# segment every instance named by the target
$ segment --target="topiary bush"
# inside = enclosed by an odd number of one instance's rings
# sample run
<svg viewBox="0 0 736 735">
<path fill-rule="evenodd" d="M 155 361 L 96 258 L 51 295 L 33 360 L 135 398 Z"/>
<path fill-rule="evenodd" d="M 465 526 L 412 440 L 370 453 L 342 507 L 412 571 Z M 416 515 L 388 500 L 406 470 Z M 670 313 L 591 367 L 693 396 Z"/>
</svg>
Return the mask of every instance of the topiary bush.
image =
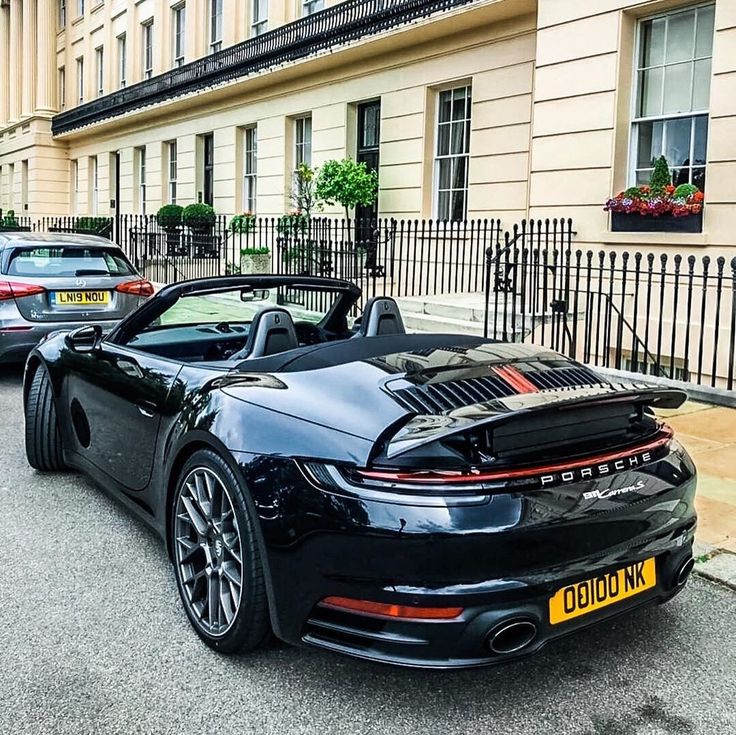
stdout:
<svg viewBox="0 0 736 735">
<path fill-rule="evenodd" d="M 235 234 L 247 234 L 255 231 L 256 225 L 256 219 L 255 215 L 248 213 L 234 216 L 230 222 L 229 229 Z"/>
<path fill-rule="evenodd" d="M 182 218 L 184 225 L 195 231 L 210 231 L 216 222 L 216 213 L 213 207 L 207 204 L 199 203 L 189 205 L 184 208 Z"/>
<path fill-rule="evenodd" d="M 184 209 L 182 206 L 174 204 L 168 204 L 161 207 L 157 212 L 156 219 L 159 226 L 165 230 L 172 230 L 177 228 L 182 224 L 182 220 Z"/>
<path fill-rule="evenodd" d="M 666 158 L 662 155 L 656 160 L 650 181 L 650 188 L 655 193 L 663 192 L 666 188 L 672 184 L 670 169 Z"/>
</svg>

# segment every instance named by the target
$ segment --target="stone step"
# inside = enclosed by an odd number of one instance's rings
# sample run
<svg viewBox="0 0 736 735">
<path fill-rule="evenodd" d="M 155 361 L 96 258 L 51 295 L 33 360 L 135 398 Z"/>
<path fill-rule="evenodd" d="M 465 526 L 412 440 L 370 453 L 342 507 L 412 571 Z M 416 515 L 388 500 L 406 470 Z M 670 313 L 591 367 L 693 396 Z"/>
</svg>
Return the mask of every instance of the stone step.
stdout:
<svg viewBox="0 0 736 735">
<path fill-rule="evenodd" d="M 484 318 L 484 306 L 482 297 L 470 299 L 459 296 L 444 296 L 442 297 L 404 297 L 397 300 L 402 313 L 415 313 L 464 321 L 477 322 L 482 322 Z"/>
<path fill-rule="evenodd" d="M 483 323 L 481 322 L 458 319 L 435 315 L 423 314 L 416 312 L 408 312 L 404 311 L 402 314 L 404 323 L 407 330 L 413 332 L 424 332 L 458 334 L 467 334 L 477 336 L 483 336 Z"/>
</svg>

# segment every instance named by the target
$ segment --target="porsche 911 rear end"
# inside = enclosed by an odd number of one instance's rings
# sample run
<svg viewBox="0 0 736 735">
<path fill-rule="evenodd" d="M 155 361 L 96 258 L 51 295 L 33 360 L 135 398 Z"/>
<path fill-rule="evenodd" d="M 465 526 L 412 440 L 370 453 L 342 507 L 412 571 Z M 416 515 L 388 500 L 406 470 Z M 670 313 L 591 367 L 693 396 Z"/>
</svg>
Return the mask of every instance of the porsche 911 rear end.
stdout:
<svg viewBox="0 0 736 735">
<path fill-rule="evenodd" d="M 496 663 L 533 652 L 551 640 L 643 605 L 665 601 L 678 592 L 691 572 L 696 469 L 668 427 L 655 418 L 652 408 L 679 406 L 685 395 L 638 385 L 611 385 L 585 368 L 547 353 L 547 357 L 415 370 L 383 380 L 375 409 L 389 399 L 406 412 L 376 439 L 367 462 L 296 461 L 283 480 L 291 490 L 280 498 L 280 544 L 270 550 L 278 632 L 282 637 L 370 659 L 414 666 L 453 667 Z"/>
</svg>

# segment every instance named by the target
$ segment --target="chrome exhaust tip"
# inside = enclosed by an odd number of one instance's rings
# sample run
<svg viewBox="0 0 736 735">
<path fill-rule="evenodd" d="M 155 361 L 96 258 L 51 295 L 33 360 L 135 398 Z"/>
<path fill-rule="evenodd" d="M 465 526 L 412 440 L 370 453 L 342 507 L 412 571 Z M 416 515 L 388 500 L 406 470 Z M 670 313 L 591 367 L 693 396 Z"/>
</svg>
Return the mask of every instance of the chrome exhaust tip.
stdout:
<svg viewBox="0 0 736 735">
<path fill-rule="evenodd" d="M 676 587 L 680 587 L 684 585 L 693 569 L 694 565 L 694 559 L 691 557 L 682 563 L 677 572 L 675 578 Z"/>
<path fill-rule="evenodd" d="M 535 623 L 527 619 L 517 619 L 502 623 L 492 629 L 488 635 L 487 642 L 488 646 L 493 653 L 501 655 L 516 653 L 530 645 L 537 638 L 538 629 Z"/>
</svg>

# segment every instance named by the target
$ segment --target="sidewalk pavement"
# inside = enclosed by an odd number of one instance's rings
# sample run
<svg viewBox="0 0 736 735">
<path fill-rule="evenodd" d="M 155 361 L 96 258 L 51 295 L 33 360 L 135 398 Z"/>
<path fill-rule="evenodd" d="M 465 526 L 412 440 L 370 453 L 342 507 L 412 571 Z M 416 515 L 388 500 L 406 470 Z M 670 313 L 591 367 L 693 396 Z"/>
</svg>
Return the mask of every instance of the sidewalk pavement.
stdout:
<svg viewBox="0 0 736 735">
<path fill-rule="evenodd" d="M 704 576 L 712 578 L 736 589 L 736 409 L 715 406 L 689 401 L 677 410 L 659 412 L 660 416 L 675 430 L 677 439 L 685 446 L 695 462 L 698 472 L 698 488 L 696 503 L 699 518 L 695 544 L 696 570 Z"/>
</svg>

